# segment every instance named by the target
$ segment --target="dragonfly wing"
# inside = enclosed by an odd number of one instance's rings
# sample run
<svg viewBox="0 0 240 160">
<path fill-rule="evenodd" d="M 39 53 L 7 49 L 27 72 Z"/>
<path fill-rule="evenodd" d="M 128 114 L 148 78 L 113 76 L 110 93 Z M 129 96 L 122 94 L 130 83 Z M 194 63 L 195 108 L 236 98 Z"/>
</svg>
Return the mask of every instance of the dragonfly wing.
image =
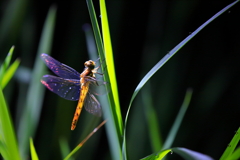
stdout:
<svg viewBox="0 0 240 160">
<path fill-rule="evenodd" d="M 108 93 L 109 93 L 110 85 L 109 83 L 104 81 L 98 80 L 96 78 L 92 77 L 85 77 L 85 78 L 86 81 L 90 81 L 89 88 L 89 92 L 93 94 L 98 96 L 100 95 L 104 95 Z"/>
<path fill-rule="evenodd" d="M 42 56 L 41 57 L 50 70 L 51 70 L 57 75 L 60 77 L 68 79 L 79 79 L 80 77 L 80 73 L 79 73 L 75 70 L 72 68 L 60 62 L 48 55 L 44 53 L 40 55 Z"/>
<path fill-rule="evenodd" d="M 80 84 L 79 80 L 73 79 L 65 79 L 63 78 L 50 75 L 44 75 L 41 80 L 42 84 L 44 84 L 48 89 L 57 94 L 61 97 L 66 99 L 69 100 L 75 101 L 79 99 L 80 91 Z"/>
<path fill-rule="evenodd" d="M 101 114 L 102 110 L 101 112 L 101 106 L 97 99 L 95 98 L 93 94 L 89 93 L 88 93 L 85 99 L 84 105 L 86 110 L 90 113 L 92 114 L 100 117 L 102 113 Z"/>
</svg>

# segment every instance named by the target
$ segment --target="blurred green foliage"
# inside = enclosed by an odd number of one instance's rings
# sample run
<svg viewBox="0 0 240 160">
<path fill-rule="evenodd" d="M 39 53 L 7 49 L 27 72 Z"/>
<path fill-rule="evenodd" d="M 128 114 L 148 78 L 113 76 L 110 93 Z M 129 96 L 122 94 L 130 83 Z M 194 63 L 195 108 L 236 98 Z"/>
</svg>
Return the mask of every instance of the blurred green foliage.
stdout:
<svg viewBox="0 0 240 160">
<path fill-rule="evenodd" d="M 158 131 L 162 139 L 166 139 L 184 98 L 186 89 L 190 87 L 194 90 L 192 99 L 175 139 L 172 147 L 183 147 L 206 154 L 216 159 L 220 157 L 230 141 L 235 131 L 239 127 L 240 99 L 240 78 L 239 74 L 240 68 L 240 43 L 239 39 L 240 35 L 240 5 L 237 4 L 209 25 L 184 47 L 160 70 L 150 80 L 151 85 L 146 88 L 148 92 L 143 88 L 133 103 L 127 128 L 127 146 L 129 159 L 139 159 L 151 154 L 157 150 L 152 148 L 146 117 L 151 116 L 146 114 L 145 105 L 142 97 L 150 97 L 159 126 Z M 137 85 L 146 73 L 171 49 L 209 18 L 232 1 L 194 1 L 180 0 L 164 1 L 151 0 L 144 3 L 136 3 L 132 1 L 124 1 L 115 0 L 106 2 L 115 63 L 121 110 L 124 119 L 133 92 Z M 14 77 L 5 88 L 3 92 L 12 118 L 15 130 L 20 127 L 20 119 L 26 109 L 26 99 L 30 83 L 33 77 L 32 73 L 35 59 L 40 59 L 37 54 L 46 50 L 39 50 L 39 43 L 49 9 L 54 4 L 57 8 L 51 55 L 56 59 L 72 67 L 80 72 L 83 70 L 83 63 L 89 59 L 86 41 L 82 27 L 90 21 L 89 15 L 85 1 L 74 1 L 62 2 L 50 1 L 46 2 L 40 1 L 31 2 L 26 0 L 14 1 L 2 0 L 0 4 L 0 52 L 0 62 L 3 62 L 10 47 L 15 44 L 15 50 L 12 59 L 21 58 L 21 63 Z M 84 111 L 81 115 L 76 130 L 72 132 L 70 126 L 77 102 L 67 101 L 50 92 L 46 90 L 42 107 L 39 111 L 39 122 L 36 126 L 36 133 L 32 135 L 36 151 L 39 159 L 61 159 L 60 140 L 66 141 L 71 151 L 98 124 L 96 118 Z M 102 128 L 88 141 L 76 155 L 76 159 L 82 158 L 87 159 L 111 159 L 105 130 Z M 100 14 L 98 1 L 93 1 L 98 16 Z M 176 159 L 176 154 L 170 154 L 169 159 Z M 39 93 L 39 89 L 33 92 Z M 18 136 L 18 141 L 22 140 Z"/>
</svg>

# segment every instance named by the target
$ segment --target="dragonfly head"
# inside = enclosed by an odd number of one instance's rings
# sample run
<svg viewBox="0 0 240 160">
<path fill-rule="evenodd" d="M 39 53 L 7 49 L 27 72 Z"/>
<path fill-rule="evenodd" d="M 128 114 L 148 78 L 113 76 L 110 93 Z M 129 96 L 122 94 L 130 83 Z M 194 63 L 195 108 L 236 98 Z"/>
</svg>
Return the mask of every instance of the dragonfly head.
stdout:
<svg viewBox="0 0 240 160">
<path fill-rule="evenodd" d="M 88 61 L 87 61 L 84 63 L 85 67 L 92 69 L 96 68 L 95 67 L 95 62 L 91 60 L 90 60 Z"/>
</svg>

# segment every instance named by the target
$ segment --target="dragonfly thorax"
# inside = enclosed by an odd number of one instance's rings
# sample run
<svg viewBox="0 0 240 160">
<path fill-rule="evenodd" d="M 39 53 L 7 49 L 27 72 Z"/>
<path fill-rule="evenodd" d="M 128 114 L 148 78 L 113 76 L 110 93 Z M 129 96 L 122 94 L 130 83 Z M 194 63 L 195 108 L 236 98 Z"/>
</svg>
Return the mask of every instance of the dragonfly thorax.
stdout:
<svg viewBox="0 0 240 160">
<path fill-rule="evenodd" d="M 86 67 L 92 70 L 95 68 L 95 62 L 91 60 L 90 60 L 88 61 L 87 61 L 84 63 L 85 67 Z"/>
</svg>

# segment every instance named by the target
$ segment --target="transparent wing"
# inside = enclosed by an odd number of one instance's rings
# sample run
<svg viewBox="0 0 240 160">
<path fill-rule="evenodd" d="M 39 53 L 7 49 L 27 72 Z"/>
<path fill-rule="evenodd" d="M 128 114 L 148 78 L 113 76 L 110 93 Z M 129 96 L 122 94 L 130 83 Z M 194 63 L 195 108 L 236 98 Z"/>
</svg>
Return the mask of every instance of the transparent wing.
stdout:
<svg viewBox="0 0 240 160">
<path fill-rule="evenodd" d="M 95 98 L 93 94 L 89 93 L 88 93 L 85 99 L 84 106 L 87 111 L 92 114 L 100 117 L 102 115 L 101 106 L 97 99 Z"/>
<path fill-rule="evenodd" d="M 41 83 L 46 86 L 49 90 L 59 95 L 59 96 L 68 100 L 76 101 L 79 99 L 80 91 L 80 81 L 75 79 L 65 79 L 63 78 L 50 75 L 44 75 L 41 80 Z"/>
<path fill-rule="evenodd" d="M 99 80 L 95 79 L 97 78 L 91 77 L 86 76 L 85 79 L 85 81 L 90 81 L 89 88 L 89 93 L 99 96 L 100 95 L 104 95 L 108 93 L 109 93 L 110 84 L 109 83 L 104 81 Z"/>
<path fill-rule="evenodd" d="M 60 77 L 68 79 L 80 79 L 80 73 L 77 72 L 77 71 L 70 67 L 60 62 L 48 55 L 44 53 L 42 54 L 41 55 L 42 60 L 43 60 L 50 70 L 51 70 L 57 75 Z"/>
</svg>

